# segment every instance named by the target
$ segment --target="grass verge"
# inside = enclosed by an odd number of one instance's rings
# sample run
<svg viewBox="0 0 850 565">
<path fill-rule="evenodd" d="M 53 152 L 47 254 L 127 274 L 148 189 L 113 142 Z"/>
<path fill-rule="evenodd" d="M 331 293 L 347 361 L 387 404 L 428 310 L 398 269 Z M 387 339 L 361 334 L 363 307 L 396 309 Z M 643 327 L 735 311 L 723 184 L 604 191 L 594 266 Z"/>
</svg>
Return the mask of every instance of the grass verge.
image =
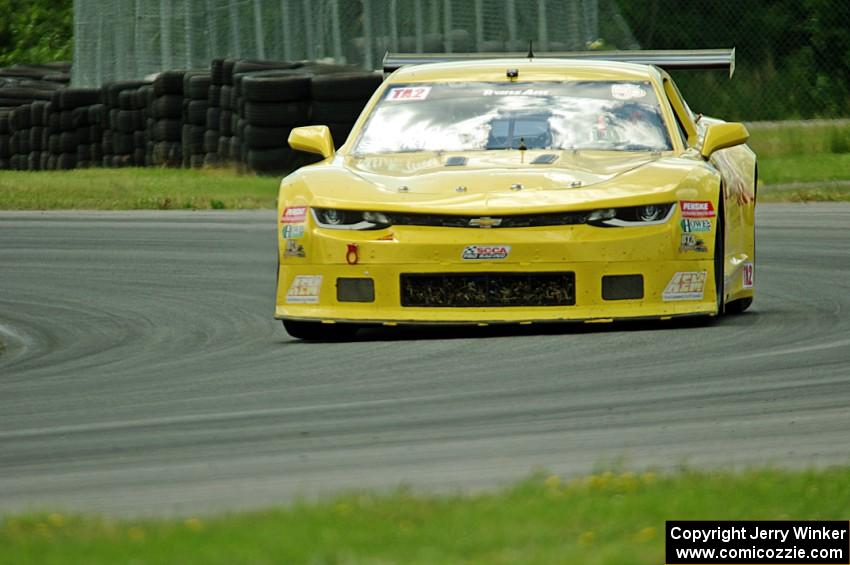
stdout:
<svg viewBox="0 0 850 565">
<path fill-rule="evenodd" d="M 758 155 L 760 159 L 764 158 L 793 155 L 812 155 L 850 153 L 850 120 L 810 120 L 812 121 L 758 122 L 747 124 L 750 135 L 748 143 Z"/>
<path fill-rule="evenodd" d="M 298 503 L 286 508 L 208 518 L 120 521 L 55 513 L 6 517 L 0 526 L 0 562 L 24 565 L 32 563 L 368 563 L 510 563 L 663 564 L 664 522 L 668 519 L 846 519 L 850 508 L 850 469 L 795 471 L 765 470 L 738 473 L 685 471 L 669 477 L 652 474 L 604 473 L 565 482 L 556 476 L 539 475 L 503 491 L 467 496 L 422 496 L 403 490 L 388 495 L 352 494 L 317 503 Z"/>
<path fill-rule="evenodd" d="M 850 180 L 850 153 L 839 154 L 799 155 L 775 157 L 759 157 L 758 161 L 760 181 L 769 184 L 808 183 L 841 180 Z"/>
<path fill-rule="evenodd" d="M 99 210 L 137 209 L 218 209 L 275 208 L 280 178 L 238 174 L 224 170 L 183 170 L 152 168 L 121 169 L 89 169 L 35 172 L 7 171 L 0 173 L 0 210 L 41 210 L 64 209 Z"/>
</svg>

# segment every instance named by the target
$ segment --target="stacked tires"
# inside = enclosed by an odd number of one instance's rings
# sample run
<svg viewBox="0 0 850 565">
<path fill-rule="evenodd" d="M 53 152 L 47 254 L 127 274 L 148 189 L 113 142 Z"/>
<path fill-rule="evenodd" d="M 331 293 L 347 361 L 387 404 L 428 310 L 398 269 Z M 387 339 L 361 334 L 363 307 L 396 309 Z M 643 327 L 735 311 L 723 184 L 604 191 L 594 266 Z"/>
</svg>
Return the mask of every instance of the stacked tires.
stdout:
<svg viewBox="0 0 850 565">
<path fill-rule="evenodd" d="M 184 93 L 183 112 L 182 145 L 183 167 L 200 168 L 204 165 L 205 153 L 205 144 L 206 122 L 209 105 L 207 100 L 211 83 L 211 74 L 206 72 L 194 72 L 185 74 L 183 89 Z"/>
<path fill-rule="evenodd" d="M 241 136 L 245 150 L 245 161 L 249 168 L 259 173 L 275 173 L 290 169 L 295 163 L 296 158 L 287 141 L 292 128 L 309 123 L 310 113 L 310 86 L 311 80 L 308 75 L 296 74 L 290 71 L 267 71 L 244 76 L 241 81 L 241 88 L 244 100 L 241 117 L 244 124 Z"/>
<path fill-rule="evenodd" d="M 233 130 L 233 102 L 235 98 L 233 95 L 233 70 L 236 60 L 224 60 L 222 64 L 222 85 L 220 91 L 220 111 L 218 114 L 218 130 L 219 134 L 217 148 L 219 159 L 222 164 L 229 163 L 234 160 L 231 149 L 238 145 L 238 140 L 235 136 Z"/>
<path fill-rule="evenodd" d="M 30 151 L 29 139 L 30 139 L 29 131 L 31 126 L 31 115 L 30 104 L 24 104 L 16 107 L 11 111 L 9 119 L 10 143 L 10 168 L 17 170 L 27 170 L 28 166 L 28 159 Z"/>
<path fill-rule="evenodd" d="M 11 164 L 10 159 L 12 155 L 11 148 L 11 123 L 10 125 L 11 108 L 0 108 L 0 170 L 11 168 Z"/>
<path fill-rule="evenodd" d="M 104 167 L 121 167 L 130 166 L 135 164 L 144 165 L 144 158 L 141 163 L 137 163 L 138 154 L 136 151 L 137 131 L 144 128 L 143 114 L 137 110 L 134 95 L 136 91 L 147 83 L 143 81 L 130 80 L 108 83 L 101 88 L 101 93 L 103 106 L 102 111 L 102 163 Z"/>
<path fill-rule="evenodd" d="M 48 160 L 48 168 L 67 169 L 91 166 L 91 143 L 101 143 L 100 137 L 92 139 L 92 132 L 96 135 L 98 131 L 93 132 L 89 129 L 92 122 L 90 118 L 90 107 L 99 103 L 101 96 L 100 90 L 92 88 L 66 89 L 56 92 L 51 103 L 52 114 L 59 117 L 52 120 L 55 127 L 58 123 L 59 128 L 51 128 L 49 140 L 49 147 L 54 158 Z"/>
<path fill-rule="evenodd" d="M 221 92 L 223 85 L 223 59 L 215 59 L 211 61 L 210 72 L 210 85 L 207 98 L 208 107 L 206 117 L 206 125 L 204 137 L 204 147 L 205 153 L 204 162 L 205 166 L 217 166 L 221 164 L 221 157 L 218 151 L 220 134 Z"/>
<path fill-rule="evenodd" d="M 30 111 L 29 145 L 30 152 L 27 159 L 27 170 L 42 170 L 47 168 L 49 129 L 47 126 L 48 110 L 51 103 L 44 101 L 35 101 L 29 105 Z"/>
<path fill-rule="evenodd" d="M 103 160 L 103 130 L 105 111 L 105 107 L 103 103 L 98 103 L 85 107 L 88 117 L 88 133 L 89 141 L 87 155 L 85 149 L 78 149 L 78 163 L 88 161 L 88 166 L 93 167 L 101 167 Z"/>
<path fill-rule="evenodd" d="M 153 123 L 150 131 L 153 142 L 153 166 L 181 167 L 182 163 L 182 126 L 183 104 L 183 82 L 186 71 L 177 70 L 163 72 L 157 75 L 153 83 L 153 92 L 154 98 L 149 110 Z"/>
<path fill-rule="evenodd" d="M 346 140 L 353 126 L 369 99 L 383 80 L 381 74 L 364 72 L 347 72 L 315 75 L 312 80 L 311 88 L 312 106 L 312 115 L 311 119 L 313 124 L 328 125 L 336 147 L 342 145 Z"/>
<path fill-rule="evenodd" d="M 215 59 L 208 71 L 165 71 L 151 82 L 137 80 L 109 83 L 98 89 L 67 89 L 67 65 L 0 69 L 0 168 L 38 169 L 64 169 L 102 165 L 106 167 L 151 166 L 192 167 L 230 165 L 260 173 L 278 174 L 315 160 L 317 156 L 293 152 L 287 144 L 291 128 L 311 124 L 329 125 L 336 147 L 344 143 L 360 112 L 382 79 L 378 74 L 352 71 L 351 67 L 313 63 Z"/>
<path fill-rule="evenodd" d="M 67 86 L 69 79 L 68 73 L 70 66 L 66 63 L 53 63 L 44 65 L 17 65 L 6 68 L 0 68 L 0 169 L 37 170 L 45 168 L 47 164 L 47 149 L 48 137 L 47 118 L 49 103 L 55 93 Z"/>
<path fill-rule="evenodd" d="M 110 125 L 113 131 L 113 144 L 114 148 L 113 167 L 141 166 L 145 165 L 144 146 L 145 132 L 144 107 L 139 105 L 138 94 L 138 88 L 129 88 L 118 92 L 118 109 L 110 111 L 111 121 Z"/>
</svg>

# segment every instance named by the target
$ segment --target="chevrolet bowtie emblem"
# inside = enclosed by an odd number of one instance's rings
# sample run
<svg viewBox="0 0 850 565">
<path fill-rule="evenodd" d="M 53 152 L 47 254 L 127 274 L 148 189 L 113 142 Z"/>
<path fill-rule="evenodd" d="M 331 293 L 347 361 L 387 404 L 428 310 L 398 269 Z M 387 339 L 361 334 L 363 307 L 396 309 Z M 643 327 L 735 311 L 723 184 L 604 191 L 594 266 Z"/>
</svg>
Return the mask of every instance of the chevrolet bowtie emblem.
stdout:
<svg viewBox="0 0 850 565">
<path fill-rule="evenodd" d="M 469 226 L 474 227 L 487 228 L 496 227 L 500 225 L 502 221 L 500 218 L 482 217 L 478 218 L 474 218 L 469 220 Z"/>
</svg>

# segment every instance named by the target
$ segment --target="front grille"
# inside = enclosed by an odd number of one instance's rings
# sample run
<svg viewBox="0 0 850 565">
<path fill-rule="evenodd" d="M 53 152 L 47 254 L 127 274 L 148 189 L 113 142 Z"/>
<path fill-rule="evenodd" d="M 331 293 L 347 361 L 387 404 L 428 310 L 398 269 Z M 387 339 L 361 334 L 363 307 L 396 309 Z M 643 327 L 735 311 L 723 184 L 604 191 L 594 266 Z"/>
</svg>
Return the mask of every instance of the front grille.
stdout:
<svg viewBox="0 0 850 565">
<path fill-rule="evenodd" d="M 575 274 L 570 272 L 542 273 L 455 273 L 433 274 L 401 274 L 401 297 L 402 307 L 438 307 L 455 308 L 459 307 L 566 306 L 575 304 Z"/>
<path fill-rule="evenodd" d="M 419 214 L 385 213 L 391 225 L 401 225 L 435 227 L 475 228 L 519 228 L 585 224 L 590 213 L 586 211 L 581 212 L 565 212 L 534 214 L 487 216 L 426 214 Z"/>
</svg>

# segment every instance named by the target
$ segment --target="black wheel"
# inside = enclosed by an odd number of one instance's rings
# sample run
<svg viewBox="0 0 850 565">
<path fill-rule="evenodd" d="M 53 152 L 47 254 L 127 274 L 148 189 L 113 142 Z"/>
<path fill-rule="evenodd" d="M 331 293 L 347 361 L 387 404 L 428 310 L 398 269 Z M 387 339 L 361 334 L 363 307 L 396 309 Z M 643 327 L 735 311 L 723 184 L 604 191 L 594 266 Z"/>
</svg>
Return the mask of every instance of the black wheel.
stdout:
<svg viewBox="0 0 850 565">
<path fill-rule="evenodd" d="M 313 77 L 311 85 L 312 99 L 326 101 L 342 101 L 359 100 L 364 105 L 384 80 L 380 74 L 368 72 L 345 72 L 343 73 L 331 73 Z"/>
<path fill-rule="evenodd" d="M 292 69 L 297 68 L 299 64 L 288 61 L 260 60 L 242 59 L 234 64 L 233 70 L 233 74 L 273 70 Z"/>
<path fill-rule="evenodd" d="M 365 106 L 367 100 L 354 100 L 352 101 L 313 101 L 312 108 L 312 118 L 313 122 L 318 124 L 337 123 L 354 123 L 357 119 Z"/>
<path fill-rule="evenodd" d="M 264 127 L 290 127 L 308 124 L 310 112 L 310 103 L 305 101 L 283 103 L 258 103 L 250 102 L 245 104 L 245 118 L 249 124 Z"/>
<path fill-rule="evenodd" d="M 153 130 L 153 139 L 156 141 L 163 141 L 178 142 L 181 140 L 182 128 L 182 122 L 178 120 L 161 119 L 156 121 Z"/>
<path fill-rule="evenodd" d="M 324 324 L 320 322 L 311 322 L 288 320 L 283 320 L 282 322 L 285 329 L 291 336 L 301 340 L 312 341 L 339 341 L 351 339 L 355 336 L 359 328 L 356 324 Z"/>
<path fill-rule="evenodd" d="M 221 85 L 223 82 L 223 67 L 224 59 L 212 59 L 210 66 L 211 81 L 213 85 Z"/>
<path fill-rule="evenodd" d="M 75 153 L 77 146 L 79 143 L 78 138 L 75 131 L 71 131 L 60 133 L 60 148 L 63 153 Z"/>
<path fill-rule="evenodd" d="M 183 95 L 183 82 L 186 71 L 180 70 L 171 70 L 159 73 L 153 81 L 153 88 L 156 96 L 161 96 L 167 94 Z"/>
<path fill-rule="evenodd" d="M 736 300 L 726 305 L 725 309 L 725 313 L 730 314 L 739 314 L 745 311 L 752 305 L 753 301 L 753 297 L 747 297 L 740 299 Z"/>
<path fill-rule="evenodd" d="M 245 129 L 243 137 L 250 149 L 265 149 L 288 148 L 287 141 L 292 128 L 276 128 L 248 125 Z"/>
<path fill-rule="evenodd" d="M 184 95 L 193 100 L 201 100 L 206 101 L 211 83 L 211 78 L 209 73 L 200 73 L 196 74 L 187 74 L 184 78 Z"/>
<path fill-rule="evenodd" d="M 98 103 L 101 97 L 101 90 L 98 88 L 70 88 L 60 91 L 60 110 L 68 110 L 80 107 L 87 106 Z"/>
<path fill-rule="evenodd" d="M 162 95 L 155 99 L 151 107 L 151 114 L 154 119 L 178 119 L 182 117 L 183 111 L 183 97 L 179 95 Z"/>
<path fill-rule="evenodd" d="M 247 152 L 246 161 L 250 168 L 256 172 L 262 173 L 279 174 L 295 168 L 295 155 L 293 151 L 287 147 L 282 147 L 277 149 L 258 150 L 252 149 Z"/>
<path fill-rule="evenodd" d="M 309 99 L 311 80 L 309 76 L 280 72 L 269 72 L 245 77 L 242 82 L 242 88 L 245 98 L 251 102 L 266 102 L 279 103 Z"/>
<path fill-rule="evenodd" d="M 716 291 L 717 317 L 724 315 L 725 287 L 725 220 L 723 203 L 724 195 L 723 187 L 721 186 L 718 202 L 717 217 L 715 235 L 714 258 L 714 278 Z"/>
<path fill-rule="evenodd" d="M 186 107 L 186 121 L 194 125 L 206 126 L 207 121 L 208 103 L 204 100 L 191 100 Z"/>
</svg>

